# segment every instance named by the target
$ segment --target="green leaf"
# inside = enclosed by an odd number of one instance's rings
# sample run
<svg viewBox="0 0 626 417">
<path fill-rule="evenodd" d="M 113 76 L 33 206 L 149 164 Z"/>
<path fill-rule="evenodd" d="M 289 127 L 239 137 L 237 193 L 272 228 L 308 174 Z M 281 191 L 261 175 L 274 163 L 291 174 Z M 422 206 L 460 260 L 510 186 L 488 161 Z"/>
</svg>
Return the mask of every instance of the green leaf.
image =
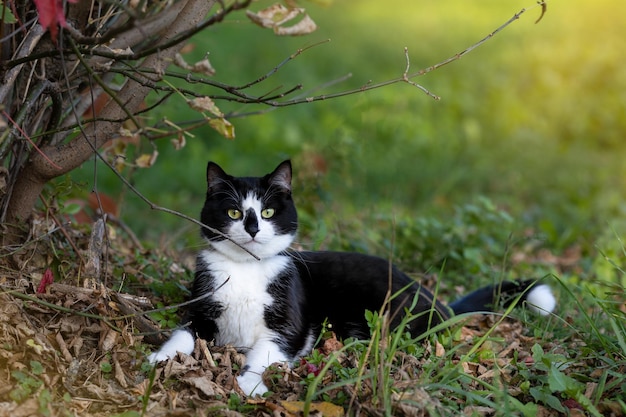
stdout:
<svg viewBox="0 0 626 417">
<path fill-rule="evenodd" d="M 523 381 L 519 386 L 522 392 L 527 393 L 529 392 L 530 386 L 530 382 L 528 381 Z"/>
<path fill-rule="evenodd" d="M 23 372 L 19 370 L 16 370 L 11 372 L 11 376 L 16 380 L 21 383 L 23 383 L 28 377 L 28 375 Z"/>
<path fill-rule="evenodd" d="M 547 389 L 547 387 L 532 387 L 529 391 L 531 395 L 535 400 L 544 404 L 560 412 L 565 412 L 565 409 L 562 405 L 558 398 L 551 394 Z"/>
<path fill-rule="evenodd" d="M 515 408 L 520 411 L 524 417 L 536 417 L 538 412 L 538 405 L 532 402 L 523 403 L 518 400 L 514 397 L 508 397 L 508 401 L 510 401 Z"/>
<path fill-rule="evenodd" d="M 101 371 L 104 373 L 110 373 L 112 370 L 113 369 L 111 364 L 109 362 L 103 361 L 105 362 L 101 362 L 100 367 Z"/>
<path fill-rule="evenodd" d="M 44 369 L 41 363 L 37 361 L 31 361 L 30 364 L 31 368 L 31 372 L 36 375 L 40 375 L 44 373 Z"/>
<path fill-rule="evenodd" d="M 594 416 L 597 417 L 602 417 L 602 415 L 599 411 L 593 404 L 590 399 L 586 397 L 580 392 L 578 392 L 574 397 L 576 401 L 580 404 L 589 412 Z"/>
<path fill-rule="evenodd" d="M 4 2 L 0 2 L 0 17 L 2 17 L 2 22 L 8 24 L 12 24 L 17 23 L 17 19 L 15 17 L 12 13 L 9 7 L 5 6 Z"/>
<path fill-rule="evenodd" d="M 213 119 L 209 120 L 209 125 L 219 133 L 228 139 L 235 139 L 235 133 L 234 126 L 227 120 L 223 118 Z"/>
<path fill-rule="evenodd" d="M 536 368 L 542 370 L 546 371 L 549 370 L 545 367 L 544 362 L 544 355 L 543 348 L 538 344 L 534 344 L 531 349 L 532 351 L 532 355 L 534 364 Z"/>
<path fill-rule="evenodd" d="M 81 211 L 82 207 L 81 204 L 77 203 L 67 203 L 60 209 L 61 213 L 69 215 L 74 215 Z"/>
<path fill-rule="evenodd" d="M 372 311 L 368 310 L 366 310 L 364 314 L 365 314 L 366 321 L 369 323 L 371 323 L 374 317 L 374 313 Z"/>
<path fill-rule="evenodd" d="M 571 393 L 581 391 L 579 390 L 583 388 L 581 383 L 565 374 L 557 368 L 555 364 L 552 364 L 550 370 L 548 377 L 549 386 L 552 392 L 564 392 Z"/>
</svg>

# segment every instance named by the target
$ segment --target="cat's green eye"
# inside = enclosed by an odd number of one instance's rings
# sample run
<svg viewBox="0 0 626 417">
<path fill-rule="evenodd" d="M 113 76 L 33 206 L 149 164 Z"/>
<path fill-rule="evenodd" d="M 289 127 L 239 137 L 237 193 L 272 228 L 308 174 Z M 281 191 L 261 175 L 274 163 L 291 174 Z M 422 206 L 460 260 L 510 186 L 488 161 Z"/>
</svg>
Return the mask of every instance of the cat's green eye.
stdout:
<svg viewBox="0 0 626 417">
<path fill-rule="evenodd" d="M 240 219 L 242 217 L 242 213 L 240 210 L 236 209 L 229 209 L 227 213 L 228 213 L 228 215 L 231 219 L 236 220 Z"/>
<path fill-rule="evenodd" d="M 274 215 L 275 211 L 273 208 L 264 208 L 261 213 L 262 217 L 266 219 L 270 218 Z"/>
</svg>

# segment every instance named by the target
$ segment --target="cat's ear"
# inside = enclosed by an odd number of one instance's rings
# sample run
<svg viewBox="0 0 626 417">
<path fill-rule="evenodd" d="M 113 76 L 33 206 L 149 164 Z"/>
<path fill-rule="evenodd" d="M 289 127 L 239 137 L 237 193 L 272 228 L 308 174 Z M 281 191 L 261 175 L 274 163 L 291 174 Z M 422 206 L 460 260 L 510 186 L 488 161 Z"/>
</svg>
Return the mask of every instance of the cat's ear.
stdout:
<svg viewBox="0 0 626 417">
<path fill-rule="evenodd" d="M 209 191 L 219 186 L 229 179 L 230 177 L 220 166 L 213 162 L 209 162 L 207 166 L 207 186 Z"/>
<path fill-rule="evenodd" d="M 279 164 L 278 166 L 272 173 L 267 176 L 268 183 L 283 189 L 287 192 L 291 193 L 292 168 L 290 160 L 286 160 Z"/>
</svg>

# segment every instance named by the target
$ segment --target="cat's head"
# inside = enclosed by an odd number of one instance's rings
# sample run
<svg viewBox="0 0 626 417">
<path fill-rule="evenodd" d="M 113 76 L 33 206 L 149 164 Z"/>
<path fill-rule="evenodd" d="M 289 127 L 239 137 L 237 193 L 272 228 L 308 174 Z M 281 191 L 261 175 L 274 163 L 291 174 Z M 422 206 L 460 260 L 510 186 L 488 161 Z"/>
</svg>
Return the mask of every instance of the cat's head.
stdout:
<svg viewBox="0 0 626 417">
<path fill-rule="evenodd" d="M 234 177 L 228 174 L 215 163 L 209 162 L 207 168 L 207 195 L 201 214 L 202 223 L 228 236 L 231 241 L 207 228 L 202 228 L 202 234 L 215 249 L 232 259 L 239 261 L 251 261 L 255 258 L 232 242 L 237 243 L 261 259 L 273 256 L 287 249 L 294 239 L 297 228 L 297 213 L 291 194 L 291 181 L 292 175 L 291 164 L 288 160 L 283 162 L 272 172 L 262 177 Z"/>
</svg>

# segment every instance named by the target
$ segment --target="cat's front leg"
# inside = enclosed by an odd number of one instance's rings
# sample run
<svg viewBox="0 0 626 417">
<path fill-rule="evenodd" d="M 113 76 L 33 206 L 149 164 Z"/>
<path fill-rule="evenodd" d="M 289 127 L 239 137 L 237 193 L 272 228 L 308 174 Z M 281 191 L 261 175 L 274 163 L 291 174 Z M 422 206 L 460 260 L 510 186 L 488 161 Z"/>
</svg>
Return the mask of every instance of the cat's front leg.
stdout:
<svg viewBox="0 0 626 417">
<path fill-rule="evenodd" d="M 161 347 L 158 351 L 151 354 L 147 358 L 150 363 L 154 364 L 158 362 L 164 361 L 172 358 L 179 352 L 189 355 L 193 352 L 195 344 L 194 338 L 191 332 L 186 329 L 178 329 L 173 332 L 171 336 Z"/>
<path fill-rule="evenodd" d="M 263 382 L 262 375 L 266 368 L 270 365 L 277 362 L 285 362 L 291 360 L 280 348 L 278 344 L 271 340 L 260 340 L 255 345 L 246 355 L 246 364 L 241 373 L 237 378 L 238 385 L 244 393 L 249 396 L 254 395 L 261 395 L 268 391 L 267 387 Z"/>
</svg>

